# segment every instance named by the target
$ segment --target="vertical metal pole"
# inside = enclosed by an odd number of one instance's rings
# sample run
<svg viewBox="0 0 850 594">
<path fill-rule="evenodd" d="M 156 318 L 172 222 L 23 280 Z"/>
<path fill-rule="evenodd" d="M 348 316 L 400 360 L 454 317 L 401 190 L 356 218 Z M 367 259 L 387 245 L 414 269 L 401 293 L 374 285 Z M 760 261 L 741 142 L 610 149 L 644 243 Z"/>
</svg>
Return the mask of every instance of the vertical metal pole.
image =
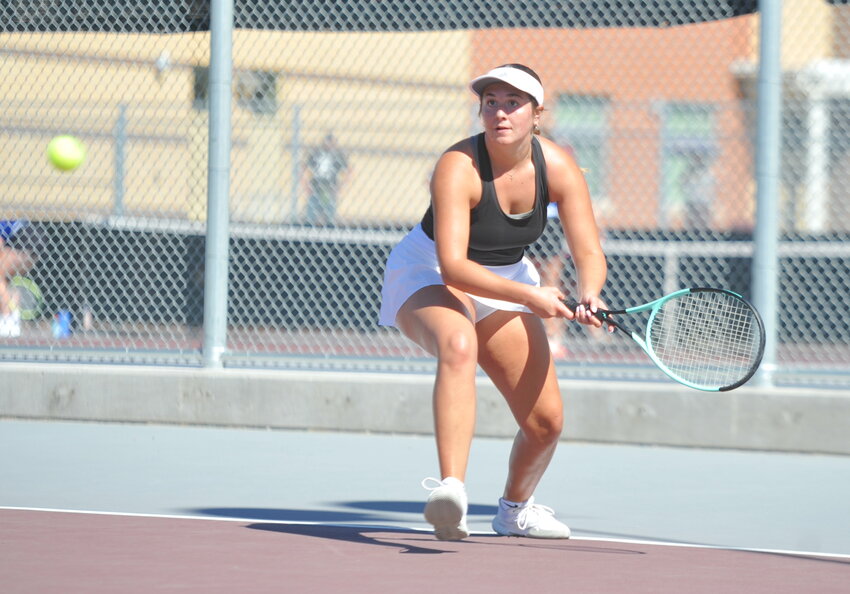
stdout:
<svg viewBox="0 0 850 594">
<path fill-rule="evenodd" d="M 772 387 L 777 366 L 776 353 L 778 329 L 778 205 L 780 165 L 782 94 L 781 48 L 781 0 L 759 0 L 759 7 L 761 22 L 759 58 L 757 109 L 756 173 L 757 196 L 753 268 L 754 303 L 764 319 L 766 334 L 766 344 L 764 358 L 755 383 L 761 386 Z"/>
<path fill-rule="evenodd" d="M 114 160 L 114 179 L 113 181 L 114 193 L 113 216 L 119 217 L 124 215 L 125 182 L 126 174 L 127 118 L 127 104 L 120 104 L 118 107 L 118 115 L 113 132 L 115 149 Z"/>
<path fill-rule="evenodd" d="M 210 11 L 209 130 L 207 223 L 205 249 L 203 362 L 205 367 L 211 368 L 222 367 L 221 357 L 226 348 L 228 268 L 229 260 L 229 179 L 231 143 L 231 108 L 233 0 L 211 0 Z"/>
<path fill-rule="evenodd" d="M 297 104 L 293 106 L 292 125 L 292 133 L 290 151 L 292 161 L 291 166 L 291 176 L 292 176 L 290 193 L 291 209 L 289 218 L 291 223 L 299 220 L 298 202 L 301 183 L 302 172 L 301 167 L 302 163 L 301 146 L 301 106 Z"/>
<path fill-rule="evenodd" d="M 828 151 L 829 113 L 827 97 L 818 84 L 809 90 L 810 97 L 807 103 L 808 111 L 807 120 L 808 136 L 806 158 L 805 204 L 804 225 L 804 231 L 809 232 L 823 233 L 826 229 L 829 210 L 828 205 L 828 178 L 829 158 Z"/>
</svg>

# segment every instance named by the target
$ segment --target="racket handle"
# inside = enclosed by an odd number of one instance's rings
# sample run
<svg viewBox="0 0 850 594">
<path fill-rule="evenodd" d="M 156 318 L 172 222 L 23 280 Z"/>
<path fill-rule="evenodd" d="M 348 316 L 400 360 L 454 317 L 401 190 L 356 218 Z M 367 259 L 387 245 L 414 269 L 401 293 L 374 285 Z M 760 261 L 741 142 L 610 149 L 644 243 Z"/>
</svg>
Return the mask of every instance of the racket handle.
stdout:
<svg viewBox="0 0 850 594">
<path fill-rule="evenodd" d="M 564 302 L 567 307 L 574 313 L 576 312 L 577 308 L 580 304 L 574 300 L 565 300 Z M 602 321 L 604 321 L 607 319 L 607 315 L 602 311 L 598 311 L 593 313 L 593 315 Z"/>
<path fill-rule="evenodd" d="M 598 310 L 592 313 L 596 318 L 614 328 L 625 331 L 617 322 L 610 317 L 611 312 L 604 310 Z M 565 305 L 572 311 L 575 313 L 577 308 L 580 304 L 574 300 L 564 300 Z"/>
<path fill-rule="evenodd" d="M 574 300 L 565 300 L 564 303 L 571 311 L 576 312 L 577 308 L 580 304 Z M 594 316 L 603 321 L 607 318 L 607 313 L 602 310 L 597 311 L 592 313 Z"/>
</svg>

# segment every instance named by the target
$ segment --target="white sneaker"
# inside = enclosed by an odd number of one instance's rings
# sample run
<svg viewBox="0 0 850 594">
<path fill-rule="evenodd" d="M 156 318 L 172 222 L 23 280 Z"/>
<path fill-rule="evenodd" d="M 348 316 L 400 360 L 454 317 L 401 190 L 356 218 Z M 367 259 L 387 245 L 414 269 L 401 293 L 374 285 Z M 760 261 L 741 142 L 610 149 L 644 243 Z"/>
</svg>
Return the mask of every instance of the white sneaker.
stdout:
<svg viewBox="0 0 850 594">
<path fill-rule="evenodd" d="M 463 483 L 456 478 L 448 477 L 442 481 L 432 477 L 422 480 L 422 486 L 430 492 L 424 511 L 425 519 L 434 526 L 435 535 L 438 540 L 459 540 L 469 537 L 469 532 L 466 521 L 468 498 Z"/>
<path fill-rule="evenodd" d="M 503 499 L 500 499 L 499 510 L 492 522 L 492 527 L 497 534 L 508 536 L 524 536 L 534 538 L 565 539 L 570 537 L 570 529 L 554 517 L 554 510 L 546 506 L 535 504 L 533 497 L 524 504 L 515 507 L 505 503 Z"/>
</svg>

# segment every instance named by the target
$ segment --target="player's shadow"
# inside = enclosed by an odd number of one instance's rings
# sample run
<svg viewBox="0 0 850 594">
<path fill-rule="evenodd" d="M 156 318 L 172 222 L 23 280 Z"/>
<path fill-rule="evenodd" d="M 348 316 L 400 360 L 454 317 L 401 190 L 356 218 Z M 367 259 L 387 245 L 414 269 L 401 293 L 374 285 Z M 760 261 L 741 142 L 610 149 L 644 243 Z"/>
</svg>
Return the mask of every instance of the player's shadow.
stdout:
<svg viewBox="0 0 850 594">
<path fill-rule="evenodd" d="M 271 508 L 228 507 L 226 508 L 204 508 L 191 510 L 192 512 L 211 516 L 250 521 L 291 522 L 326 524 L 362 524 L 378 522 L 382 520 L 381 516 L 367 513 L 325 510 Z"/>
<path fill-rule="evenodd" d="M 408 529 L 402 529 L 386 527 L 365 527 L 330 525 L 262 523 L 247 525 L 249 529 L 332 540 L 346 542 L 373 545 L 398 549 L 401 554 L 436 554 L 451 553 L 456 551 L 442 549 L 439 542 L 430 540 L 435 546 L 431 547 L 414 544 L 417 540 L 411 537 L 420 534 L 424 543 L 427 535 Z M 399 536 L 393 540 L 389 540 L 388 533 Z"/>
<path fill-rule="evenodd" d="M 434 540 L 430 529 L 418 530 L 400 527 L 411 520 L 408 514 L 413 514 L 418 522 L 422 517 L 423 503 L 418 501 L 349 501 L 332 503 L 336 507 L 349 509 L 327 510 L 252 508 L 205 508 L 189 510 L 195 513 L 248 521 L 247 529 L 392 548 L 406 554 L 437 554 L 458 552 L 458 542 L 450 543 Z M 576 553 L 617 554 L 644 554 L 634 549 L 604 545 L 541 541 L 501 537 L 494 534 L 479 534 L 473 539 L 461 541 L 463 547 L 470 544 L 503 547 L 507 546 L 525 549 L 548 549 Z M 496 512 L 496 505 L 469 504 L 468 516 L 493 516 Z"/>
<path fill-rule="evenodd" d="M 421 515 L 424 509 L 424 502 L 416 501 L 386 501 L 374 500 L 372 501 L 346 501 L 333 503 L 337 506 L 363 510 L 369 510 L 381 512 L 416 514 Z M 495 515 L 498 509 L 496 505 L 489 505 L 468 503 L 467 516 L 491 516 Z"/>
<path fill-rule="evenodd" d="M 421 521 L 424 503 L 420 501 L 345 501 L 328 504 L 341 509 L 303 509 L 230 507 L 226 508 L 201 508 L 190 511 L 206 515 L 251 521 L 250 529 L 396 548 L 407 554 L 436 554 L 452 552 L 441 547 L 439 541 L 433 541 L 428 533 L 399 527 L 398 524 L 409 523 L 412 515 L 417 521 Z M 496 505 L 469 504 L 468 516 L 493 516 L 496 512 Z M 417 537 L 421 537 L 422 543 L 433 543 L 435 546 L 421 546 Z M 388 534 L 397 534 L 400 538 L 390 539 Z M 380 533 L 381 537 L 369 536 Z"/>
<path fill-rule="evenodd" d="M 395 522 L 409 523 L 412 518 L 406 516 L 406 514 L 413 515 L 418 522 L 424 509 L 424 503 L 419 501 L 379 501 L 351 501 L 335 502 L 328 505 L 339 508 L 349 508 L 340 510 L 326 509 L 249 508 L 247 507 L 209 508 L 191 509 L 192 512 L 211 516 L 258 521 L 289 522 L 307 522 L 331 524 L 365 524 Z M 498 509 L 493 505 L 469 504 L 467 516 L 493 516 Z"/>
<path fill-rule="evenodd" d="M 469 546 L 490 548 L 495 547 L 511 547 L 518 551 L 534 549 L 556 551 L 564 553 L 606 555 L 645 555 L 645 552 L 629 547 L 614 546 L 609 543 L 593 544 L 576 543 L 564 540 L 552 541 L 505 537 L 494 534 L 477 535 L 467 540 L 449 542 L 437 541 L 430 532 L 383 526 L 357 526 L 271 523 L 253 523 L 246 528 L 284 534 L 385 547 L 397 549 L 403 554 L 427 555 L 459 552 Z"/>
</svg>

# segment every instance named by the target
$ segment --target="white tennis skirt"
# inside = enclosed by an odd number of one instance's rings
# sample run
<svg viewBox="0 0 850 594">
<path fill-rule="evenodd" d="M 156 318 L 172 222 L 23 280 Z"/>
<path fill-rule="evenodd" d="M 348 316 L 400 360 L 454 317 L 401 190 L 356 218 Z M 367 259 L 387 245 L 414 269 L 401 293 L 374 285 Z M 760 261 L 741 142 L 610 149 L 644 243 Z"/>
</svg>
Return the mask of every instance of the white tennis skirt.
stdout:
<svg viewBox="0 0 850 594">
<path fill-rule="evenodd" d="M 421 288 L 434 285 L 445 285 L 441 275 L 434 242 L 425 233 L 418 224 L 397 244 L 388 257 L 384 274 L 379 324 L 385 326 L 395 326 L 395 319 L 399 310 L 408 299 Z M 540 277 L 537 270 L 529 259 L 525 257 L 515 264 L 500 266 L 484 266 L 489 270 L 507 279 L 535 286 L 540 286 Z M 476 306 L 476 317 L 478 321 L 497 310 L 526 312 L 532 313 L 527 307 L 518 303 L 482 297 L 467 293 L 474 301 Z"/>
</svg>

